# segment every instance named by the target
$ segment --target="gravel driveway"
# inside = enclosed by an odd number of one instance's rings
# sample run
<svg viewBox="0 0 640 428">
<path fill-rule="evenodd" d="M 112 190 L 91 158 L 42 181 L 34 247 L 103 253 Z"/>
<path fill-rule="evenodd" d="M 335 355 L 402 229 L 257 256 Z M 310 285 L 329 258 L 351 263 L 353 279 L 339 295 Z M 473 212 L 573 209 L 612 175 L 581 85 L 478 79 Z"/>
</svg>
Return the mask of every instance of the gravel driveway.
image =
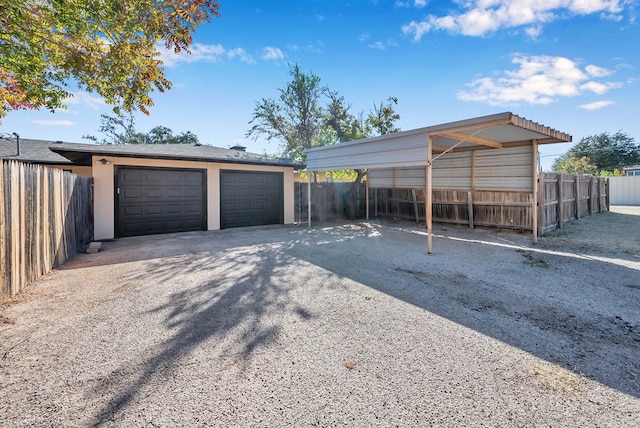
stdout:
<svg viewBox="0 0 640 428">
<path fill-rule="evenodd" d="M 427 257 L 425 229 L 406 222 L 361 222 L 353 224 L 254 228 L 121 239 L 105 243 L 100 254 L 79 255 L 29 288 L 13 303 L 0 308 L 0 426 L 339 426 L 362 427 L 385 426 L 640 426 L 640 210 L 597 214 L 532 244 L 529 236 L 491 231 L 435 226 L 434 254 Z"/>
</svg>

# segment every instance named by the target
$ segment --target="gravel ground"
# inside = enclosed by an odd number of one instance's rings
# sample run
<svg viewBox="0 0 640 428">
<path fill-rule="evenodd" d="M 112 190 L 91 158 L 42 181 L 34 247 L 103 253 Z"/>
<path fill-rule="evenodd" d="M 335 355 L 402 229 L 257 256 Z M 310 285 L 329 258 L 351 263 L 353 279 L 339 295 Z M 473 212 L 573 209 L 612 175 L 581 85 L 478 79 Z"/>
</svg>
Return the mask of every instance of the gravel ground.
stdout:
<svg viewBox="0 0 640 428">
<path fill-rule="evenodd" d="M 581 426 L 640 426 L 640 209 L 618 209 L 581 220 L 532 244 L 529 236 L 502 232 L 435 226 L 434 254 L 427 257 L 424 227 L 402 222 L 360 222 L 355 224 L 269 227 L 130 238 L 107 242 L 100 254 L 80 254 L 27 289 L 14 303 L 0 307 L 0 426 L 14 427 L 35 426 L 285 426 Z"/>
</svg>

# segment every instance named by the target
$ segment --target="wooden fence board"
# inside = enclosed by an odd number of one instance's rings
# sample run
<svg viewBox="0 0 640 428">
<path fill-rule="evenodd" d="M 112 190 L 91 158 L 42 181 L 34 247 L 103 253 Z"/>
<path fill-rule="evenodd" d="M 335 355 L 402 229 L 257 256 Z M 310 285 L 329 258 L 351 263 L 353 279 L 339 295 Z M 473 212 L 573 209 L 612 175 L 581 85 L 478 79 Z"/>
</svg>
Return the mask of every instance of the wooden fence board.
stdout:
<svg viewBox="0 0 640 428">
<path fill-rule="evenodd" d="M 474 226 L 475 225 L 499 228 L 509 228 L 521 230 L 533 230 L 532 216 L 533 194 L 529 192 L 433 189 L 433 220 L 437 222 Z M 538 236 L 572 221 L 593 213 L 608 209 L 608 179 L 583 175 L 540 173 L 538 180 Z M 390 216 L 421 221 L 425 220 L 425 196 L 424 189 L 393 189 L 377 188 L 370 190 L 369 200 L 373 207 L 370 212 L 377 216 Z M 367 190 L 363 184 L 358 190 L 361 196 L 347 202 L 344 198 L 352 183 L 313 183 L 312 188 L 312 220 L 321 221 L 339 218 L 349 218 L 345 213 L 345 206 L 349 204 L 357 206 L 357 212 L 364 214 L 367 210 L 362 206 Z M 307 183 L 296 183 L 296 221 L 307 222 Z"/>
<path fill-rule="evenodd" d="M 30 283 L 56 266 L 63 263 L 93 239 L 92 179 L 80 177 L 61 170 L 11 161 L 2 161 L 0 165 L 0 188 L 4 189 L 0 196 L 0 279 L 2 283 L 0 289 L 0 302 L 7 302 Z"/>
</svg>

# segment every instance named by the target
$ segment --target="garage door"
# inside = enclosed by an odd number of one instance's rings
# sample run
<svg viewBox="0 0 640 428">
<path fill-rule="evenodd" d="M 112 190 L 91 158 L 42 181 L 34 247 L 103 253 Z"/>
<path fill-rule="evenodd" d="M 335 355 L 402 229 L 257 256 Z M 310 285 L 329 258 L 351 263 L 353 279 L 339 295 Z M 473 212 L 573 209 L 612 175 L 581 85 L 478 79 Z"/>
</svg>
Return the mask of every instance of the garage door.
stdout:
<svg viewBox="0 0 640 428">
<path fill-rule="evenodd" d="M 117 205 L 116 230 L 119 237 L 189 231 L 206 230 L 206 173 L 202 170 L 152 168 L 139 168 L 119 167 L 117 171 L 116 196 Z"/>
<path fill-rule="evenodd" d="M 221 171 L 221 228 L 240 227 L 283 223 L 283 173 L 257 172 Z"/>
</svg>

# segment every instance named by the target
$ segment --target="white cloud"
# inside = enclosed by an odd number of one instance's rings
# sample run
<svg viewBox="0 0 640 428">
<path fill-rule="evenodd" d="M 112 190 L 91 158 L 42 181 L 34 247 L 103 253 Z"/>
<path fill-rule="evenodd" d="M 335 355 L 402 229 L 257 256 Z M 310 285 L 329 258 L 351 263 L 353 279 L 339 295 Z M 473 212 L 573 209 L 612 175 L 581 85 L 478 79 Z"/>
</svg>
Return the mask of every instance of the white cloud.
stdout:
<svg viewBox="0 0 640 428">
<path fill-rule="evenodd" d="M 428 4 L 428 0 L 415 0 L 412 2 L 410 1 L 406 1 L 398 0 L 394 3 L 396 7 L 408 8 L 414 6 L 412 7 L 419 8 L 423 8 Z"/>
<path fill-rule="evenodd" d="M 252 56 L 248 55 L 242 48 L 236 48 L 231 50 L 230 50 L 226 53 L 228 58 L 232 59 L 237 58 L 241 61 L 246 63 L 248 64 L 252 64 L 256 63 Z"/>
<path fill-rule="evenodd" d="M 365 32 L 360 35 L 358 39 L 359 42 L 363 42 L 369 39 L 370 35 L 368 32 Z"/>
<path fill-rule="evenodd" d="M 84 91 L 80 91 L 71 93 L 71 97 L 65 99 L 65 103 L 71 105 L 83 105 L 91 109 L 96 110 L 102 106 L 106 104 L 103 99 L 99 96 L 92 95 Z"/>
<path fill-rule="evenodd" d="M 268 46 L 270 47 L 267 47 L 263 48 L 263 54 L 262 58 L 266 60 L 277 60 L 284 59 L 284 54 L 281 49 Z"/>
<path fill-rule="evenodd" d="M 603 73 L 606 69 L 590 65 L 583 70 L 573 61 L 567 58 L 550 56 L 528 56 L 515 55 L 511 61 L 519 67 L 515 70 L 507 70 L 502 72 L 502 76 L 497 78 L 487 77 L 478 78 L 467 85 L 470 89 L 458 92 L 457 97 L 462 100 L 484 102 L 494 106 L 523 102 L 531 104 L 548 104 L 556 101 L 561 97 L 570 97 L 579 95 L 585 92 L 592 92 L 599 95 L 606 93 L 613 88 L 620 87 L 622 84 L 611 82 L 599 82 L 592 79 L 596 77 L 602 77 L 609 74 Z"/>
<path fill-rule="evenodd" d="M 533 26 L 526 29 L 525 30 L 525 34 L 531 38 L 532 39 L 536 39 L 542 32 L 542 27 L 540 26 Z"/>
<path fill-rule="evenodd" d="M 586 104 L 580 105 L 580 108 L 587 110 L 594 110 L 606 107 L 614 104 L 614 102 L 612 101 L 606 100 L 604 101 L 599 101 Z"/>
<path fill-rule="evenodd" d="M 226 58 L 231 59 L 237 59 L 248 64 L 253 64 L 257 61 L 243 49 L 238 47 L 229 50 L 225 48 L 220 44 L 210 45 L 195 43 L 190 47 L 191 54 L 184 52 L 176 53 L 172 50 L 167 50 L 162 44 L 158 44 L 156 48 L 160 55 L 160 59 L 166 67 L 172 67 L 182 63 L 188 63 L 205 62 L 214 63 L 222 60 Z"/>
<path fill-rule="evenodd" d="M 46 126 L 71 126 L 75 124 L 75 122 L 67 120 L 32 120 L 33 123 Z"/>
<path fill-rule="evenodd" d="M 457 34 L 472 36 L 482 36 L 505 28 L 524 27 L 527 34 L 531 37 L 536 37 L 541 33 L 543 24 L 551 22 L 565 15 L 588 15 L 598 13 L 604 18 L 613 19 L 621 13 L 626 0 L 470 0 L 459 2 L 464 10 L 444 16 L 430 15 L 420 21 L 412 21 L 402 27 L 403 33 L 413 37 L 414 41 L 419 41 L 428 32 L 438 30 L 444 30 Z"/>
<path fill-rule="evenodd" d="M 379 41 L 378 41 L 366 46 L 369 48 L 380 50 L 385 50 L 386 48 L 386 47 L 383 42 Z"/>
<path fill-rule="evenodd" d="M 586 72 L 591 76 L 596 77 L 605 77 L 610 75 L 614 73 L 613 71 L 593 65 L 589 65 L 585 67 Z"/>
<path fill-rule="evenodd" d="M 166 67 L 171 67 L 181 63 L 208 62 L 217 62 L 226 53 L 226 49 L 220 44 L 210 45 L 195 43 L 190 47 L 191 55 L 186 52 L 175 53 L 173 50 L 167 49 L 162 44 L 158 44 L 156 48 L 160 55 L 160 59 Z"/>
<path fill-rule="evenodd" d="M 389 40 L 385 42 L 379 41 L 373 42 L 375 43 L 368 44 L 368 48 L 380 50 L 385 50 L 389 47 L 396 47 L 399 45 L 392 39 Z"/>
</svg>

